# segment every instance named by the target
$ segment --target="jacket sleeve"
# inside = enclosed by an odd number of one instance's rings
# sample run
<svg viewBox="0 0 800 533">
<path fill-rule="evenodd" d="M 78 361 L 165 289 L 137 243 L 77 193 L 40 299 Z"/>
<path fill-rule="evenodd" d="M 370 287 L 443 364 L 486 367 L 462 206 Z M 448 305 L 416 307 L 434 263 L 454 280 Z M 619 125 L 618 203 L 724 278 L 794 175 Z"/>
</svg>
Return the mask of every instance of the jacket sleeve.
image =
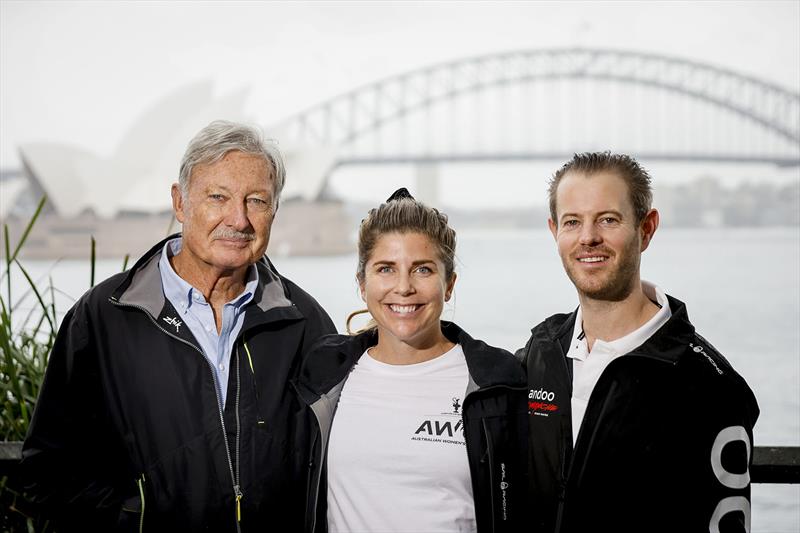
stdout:
<svg viewBox="0 0 800 533">
<path fill-rule="evenodd" d="M 526 370 L 527 364 L 528 353 L 533 339 L 532 335 L 524 346 L 518 349 L 514 353 L 514 357 L 522 366 L 523 370 Z"/>
<path fill-rule="evenodd" d="M 306 354 L 318 339 L 325 335 L 338 333 L 335 327 L 327 312 L 314 300 L 307 314 L 306 326 L 303 338 L 301 355 Z"/>
<path fill-rule="evenodd" d="M 43 514 L 56 520 L 60 526 L 59 531 L 84 530 L 98 530 L 111 531 L 119 517 L 123 496 L 114 485 L 119 462 L 112 459 L 114 444 L 106 425 L 98 371 L 86 316 L 81 310 L 81 301 L 66 315 L 53 346 L 42 386 L 23 448 L 20 473 L 26 492 Z"/>
<path fill-rule="evenodd" d="M 686 482 L 687 487 L 700 506 L 699 513 L 703 530 L 712 533 L 737 533 L 750 531 L 751 505 L 750 469 L 753 455 L 753 428 L 758 416 L 757 403 L 751 391 L 742 378 L 735 373 L 731 367 L 722 369 L 725 375 L 718 375 L 687 395 L 704 400 L 688 404 L 695 429 L 684 437 L 687 444 Z"/>
</svg>

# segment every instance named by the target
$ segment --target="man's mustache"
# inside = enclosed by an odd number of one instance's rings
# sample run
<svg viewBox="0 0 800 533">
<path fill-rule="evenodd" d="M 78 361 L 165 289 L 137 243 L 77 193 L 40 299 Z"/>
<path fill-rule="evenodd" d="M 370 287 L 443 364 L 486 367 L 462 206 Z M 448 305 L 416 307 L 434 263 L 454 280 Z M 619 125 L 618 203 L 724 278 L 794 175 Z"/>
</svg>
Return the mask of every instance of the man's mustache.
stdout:
<svg viewBox="0 0 800 533">
<path fill-rule="evenodd" d="M 212 240 L 220 239 L 241 240 L 247 240 L 251 241 L 255 239 L 255 232 L 242 232 L 228 228 L 218 228 L 213 232 L 211 236 Z"/>
</svg>

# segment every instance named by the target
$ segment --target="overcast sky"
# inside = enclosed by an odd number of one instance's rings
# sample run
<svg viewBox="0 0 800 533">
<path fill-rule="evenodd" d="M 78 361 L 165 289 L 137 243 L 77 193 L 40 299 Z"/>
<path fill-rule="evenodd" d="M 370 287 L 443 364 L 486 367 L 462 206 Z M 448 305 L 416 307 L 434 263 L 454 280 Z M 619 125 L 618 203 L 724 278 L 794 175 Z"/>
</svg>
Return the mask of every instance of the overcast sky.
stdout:
<svg viewBox="0 0 800 533">
<path fill-rule="evenodd" d="M 79 146 L 100 156 L 109 155 L 140 114 L 169 92 L 194 81 L 212 80 L 219 95 L 249 87 L 246 112 L 254 121 L 267 125 L 360 84 L 439 61 L 514 49 L 577 46 L 616 48 L 653 52 L 695 59 L 758 77 L 800 92 L 800 1 L 750 2 L 710 1 L 684 2 L 330 2 L 126 2 L 0 1 L 0 170 L 19 168 L 16 146 L 30 141 L 53 141 Z"/>
</svg>

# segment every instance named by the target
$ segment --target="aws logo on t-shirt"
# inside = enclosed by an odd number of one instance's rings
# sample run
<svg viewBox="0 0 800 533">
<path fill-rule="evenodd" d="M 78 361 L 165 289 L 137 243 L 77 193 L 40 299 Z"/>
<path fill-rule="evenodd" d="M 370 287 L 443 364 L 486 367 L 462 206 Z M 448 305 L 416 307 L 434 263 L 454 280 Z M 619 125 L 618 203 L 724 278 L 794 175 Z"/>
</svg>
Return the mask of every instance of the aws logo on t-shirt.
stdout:
<svg viewBox="0 0 800 533">
<path fill-rule="evenodd" d="M 452 398 L 451 409 L 447 412 L 443 412 L 438 415 L 428 415 L 422 420 L 411 438 L 413 441 L 440 442 L 465 445 L 463 434 L 464 429 L 460 411 L 461 407 L 461 399 L 455 397 Z"/>
</svg>

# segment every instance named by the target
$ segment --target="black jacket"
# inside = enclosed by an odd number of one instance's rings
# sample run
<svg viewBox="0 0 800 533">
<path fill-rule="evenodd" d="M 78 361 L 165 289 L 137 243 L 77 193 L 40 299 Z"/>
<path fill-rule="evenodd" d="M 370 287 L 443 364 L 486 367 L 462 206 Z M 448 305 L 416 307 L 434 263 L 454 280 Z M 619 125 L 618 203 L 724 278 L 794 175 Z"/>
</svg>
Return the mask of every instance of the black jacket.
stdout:
<svg viewBox="0 0 800 533">
<path fill-rule="evenodd" d="M 707 533 L 718 520 L 719 532 L 743 531 L 745 519 L 749 524 L 749 466 L 752 458 L 753 428 L 759 413 L 755 397 L 743 379 L 707 341 L 695 332 L 683 303 L 669 296 L 671 319 L 640 347 L 611 362 L 600 377 L 591 395 L 573 451 L 571 420 L 572 362 L 566 357 L 575 324 L 575 313 L 555 315 L 535 327 L 523 355 L 528 374 L 530 426 L 529 445 L 532 532 L 582 533 L 587 531 Z M 725 512 L 732 509 L 743 509 L 747 512 Z"/>
<path fill-rule="evenodd" d="M 478 532 L 521 532 L 523 524 L 527 470 L 526 453 L 527 416 L 525 402 L 525 377 L 517 362 L 505 351 L 473 339 L 454 324 L 442 321 L 442 331 L 449 340 L 462 346 L 470 376 L 463 402 L 462 417 L 473 491 Z M 330 431 L 339 397 L 349 372 L 368 347 L 377 344 L 377 334 L 374 330 L 354 336 L 333 335 L 321 339 L 304 361 L 296 386 L 300 399 L 307 407 L 306 456 L 304 462 L 307 466 L 306 515 L 305 532 L 326 532 L 327 491 L 325 458 Z"/>
<path fill-rule="evenodd" d="M 57 336 L 23 451 L 20 469 L 30 492 L 59 522 L 58 531 L 137 531 L 143 519 L 144 531 L 237 531 L 235 485 L 239 486 L 242 531 L 266 531 L 265 526 L 302 521 L 302 509 L 288 501 L 286 486 L 293 482 L 292 436 L 299 408 L 288 384 L 299 368 L 300 356 L 319 336 L 335 331 L 329 317 L 314 299 L 288 280 L 278 275 L 265 257 L 257 263 L 260 283 L 246 311 L 245 321 L 232 349 L 230 378 L 224 413 L 219 407 L 214 373 L 188 328 L 181 325 L 176 311 L 163 294 L 158 262 L 165 240 L 154 247 L 128 272 L 115 275 L 86 293 L 66 315 Z"/>
</svg>

